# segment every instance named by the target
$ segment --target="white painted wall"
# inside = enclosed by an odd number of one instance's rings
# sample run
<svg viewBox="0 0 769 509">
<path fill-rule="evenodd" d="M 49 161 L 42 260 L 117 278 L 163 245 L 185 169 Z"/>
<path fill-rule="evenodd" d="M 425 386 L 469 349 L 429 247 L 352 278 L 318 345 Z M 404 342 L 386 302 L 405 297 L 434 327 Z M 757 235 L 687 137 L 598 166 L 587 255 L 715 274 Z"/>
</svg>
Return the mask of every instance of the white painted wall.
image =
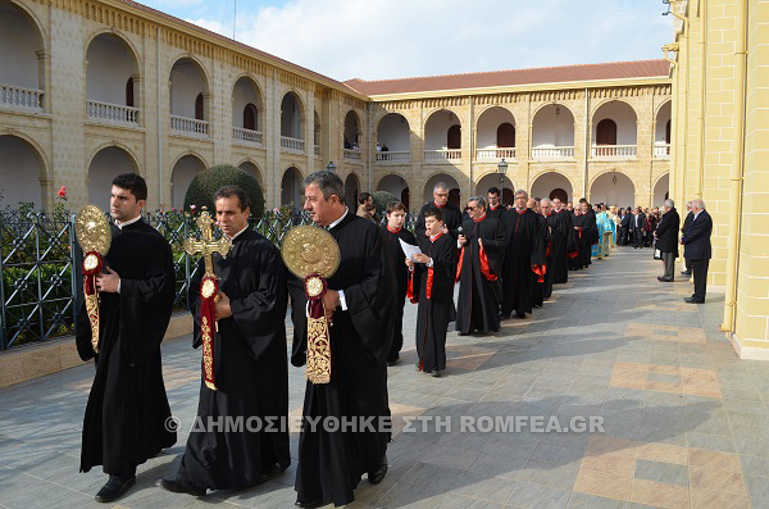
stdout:
<svg viewBox="0 0 769 509">
<path fill-rule="evenodd" d="M 359 149 L 361 141 L 359 138 L 360 133 L 359 122 L 357 116 L 353 111 L 349 111 L 345 116 L 344 137 L 348 142 L 353 145 L 357 144 Z"/>
<path fill-rule="evenodd" d="M 377 141 L 383 146 L 387 146 L 390 151 L 410 151 L 410 130 L 409 125 L 405 117 L 396 113 L 391 113 L 384 116 L 379 123 L 377 135 Z"/>
<path fill-rule="evenodd" d="M 619 101 L 612 101 L 599 107 L 593 119 L 592 134 L 591 144 L 595 145 L 596 136 L 598 123 L 602 120 L 608 118 L 614 121 L 617 126 L 617 145 L 637 145 L 637 117 L 634 110 L 626 103 Z"/>
<path fill-rule="evenodd" d="M 457 125 L 461 125 L 458 116 L 454 113 L 448 110 L 439 110 L 431 115 L 427 120 L 425 127 L 425 150 L 434 150 L 447 149 L 447 133 L 450 126 Z"/>
<path fill-rule="evenodd" d="M 633 183 L 628 177 L 621 173 L 617 172 L 609 172 L 602 175 L 595 180 L 591 187 L 590 194 L 590 201 L 592 204 L 601 203 L 608 205 L 615 205 L 623 208 L 635 206 L 635 191 Z M 614 176 L 616 176 L 616 185 L 611 181 Z"/>
<path fill-rule="evenodd" d="M 256 130 L 262 132 L 263 112 L 262 102 L 258 90 L 252 82 L 247 77 L 242 77 L 236 83 L 233 90 L 233 110 L 232 108 L 233 121 L 232 126 L 242 128 L 243 124 L 244 110 L 246 105 L 250 103 L 255 105 L 258 112 Z"/>
<path fill-rule="evenodd" d="M 499 107 L 495 107 L 487 110 L 482 114 L 478 120 L 477 127 L 477 140 L 476 149 L 488 149 L 497 148 L 497 130 L 500 125 L 504 123 L 509 123 L 515 126 L 515 122 L 512 113 L 505 109 Z"/>
<path fill-rule="evenodd" d="M 569 200 L 574 201 L 572 185 L 565 176 L 555 172 L 548 172 L 537 178 L 533 184 L 531 190 L 530 195 L 534 197 L 538 197 L 542 198 L 549 197 L 551 192 L 556 189 L 563 189 L 567 194 Z"/>
<path fill-rule="evenodd" d="M 205 95 L 205 84 L 203 76 L 195 63 L 188 59 L 180 59 L 173 67 L 171 73 L 171 114 L 188 118 L 195 118 L 195 102 L 198 95 L 202 93 Z M 204 100 L 204 113 L 206 109 Z"/>
<path fill-rule="evenodd" d="M 0 209 L 10 205 L 15 208 L 19 202 L 33 202 L 36 208 L 42 208 L 42 197 L 40 181 L 41 171 L 40 163 L 33 147 L 20 138 L 13 136 L 0 136 Z"/>
<path fill-rule="evenodd" d="M 666 126 L 667 122 L 671 119 L 671 102 L 669 101 L 661 107 L 657 116 L 655 130 L 655 144 L 665 144 Z"/>
<path fill-rule="evenodd" d="M 36 54 L 38 47 L 38 39 L 36 35 L 37 27 L 18 11 L 7 3 L 0 3 L 0 82 L 26 88 L 40 89 L 39 81 L 38 60 Z"/>
<path fill-rule="evenodd" d="M 186 155 L 177 161 L 172 171 L 172 207 L 179 209 L 184 208 L 184 201 L 187 190 L 190 184 L 198 172 L 204 169 L 204 165 L 197 157 L 190 155 Z"/>
<path fill-rule="evenodd" d="M 282 178 L 281 185 L 281 205 L 286 205 L 290 203 L 293 203 L 295 209 L 300 210 L 303 205 L 303 195 L 302 178 L 300 172 L 294 167 L 287 169 Z"/>
<path fill-rule="evenodd" d="M 86 57 L 88 62 L 86 71 L 87 93 L 87 99 L 121 105 L 126 105 L 126 85 L 128 80 L 134 72 L 134 66 L 133 57 L 122 41 L 118 37 L 111 34 L 101 34 L 92 41 L 88 48 Z M 134 95 L 135 104 L 138 104 L 138 97 Z"/>
<path fill-rule="evenodd" d="M 664 204 L 665 199 L 665 194 L 669 192 L 669 174 L 665 174 L 664 176 L 659 179 L 654 188 L 653 199 L 653 206 L 657 206 L 661 208 Z"/>
<path fill-rule="evenodd" d="M 281 136 L 291 137 L 297 139 L 305 139 L 301 127 L 301 108 L 293 93 L 287 93 L 282 100 L 281 109 Z"/>
<path fill-rule="evenodd" d="M 442 182 L 446 183 L 450 190 L 455 189 L 460 189 L 460 187 L 456 180 L 451 176 L 447 174 L 437 174 L 430 178 L 425 184 L 423 191 L 423 200 L 422 204 L 434 201 L 433 200 L 433 191 L 434 185 L 438 182 Z M 412 205 L 416 207 L 417 203 Z M 460 198 L 460 204 L 462 199 Z"/>
<path fill-rule="evenodd" d="M 549 105 L 544 107 L 536 114 L 533 124 L 533 135 L 532 146 L 536 148 L 543 147 L 566 146 L 574 146 L 574 118 L 571 112 L 564 106 L 560 104 L 558 115 L 556 112 L 557 105 Z"/>
<path fill-rule="evenodd" d="M 111 182 L 119 174 L 130 172 L 138 172 L 130 155 L 122 149 L 118 147 L 106 147 L 97 153 L 92 160 L 89 169 L 88 201 L 105 211 L 109 210 L 110 193 L 112 185 Z"/>
</svg>

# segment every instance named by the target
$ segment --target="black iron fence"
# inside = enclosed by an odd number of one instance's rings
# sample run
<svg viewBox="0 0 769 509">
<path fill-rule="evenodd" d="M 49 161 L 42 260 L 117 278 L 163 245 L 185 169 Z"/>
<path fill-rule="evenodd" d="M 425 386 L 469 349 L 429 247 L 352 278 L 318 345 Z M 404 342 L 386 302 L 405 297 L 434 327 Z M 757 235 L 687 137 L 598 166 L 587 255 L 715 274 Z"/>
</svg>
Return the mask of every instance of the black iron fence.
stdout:
<svg viewBox="0 0 769 509">
<path fill-rule="evenodd" d="M 74 231 L 74 215 L 61 211 L 53 213 L 12 211 L 0 211 L 0 350 L 24 344 L 43 341 L 75 333 L 76 296 L 81 283 L 80 261 L 82 256 L 76 243 Z M 197 257 L 189 256 L 183 249 L 184 240 L 191 236 L 200 237 L 193 216 L 173 211 L 145 214 L 144 219 L 166 238 L 172 248 L 176 278 L 175 310 L 187 309 L 187 289 L 197 269 Z M 270 212 L 263 217 L 250 219 L 251 227 L 267 238 L 279 245 L 290 228 L 309 223 L 309 217 L 303 214 L 277 214 Z M 414 230 L 414 217 L 408 217 L 407 228 Z"/>
</svg>

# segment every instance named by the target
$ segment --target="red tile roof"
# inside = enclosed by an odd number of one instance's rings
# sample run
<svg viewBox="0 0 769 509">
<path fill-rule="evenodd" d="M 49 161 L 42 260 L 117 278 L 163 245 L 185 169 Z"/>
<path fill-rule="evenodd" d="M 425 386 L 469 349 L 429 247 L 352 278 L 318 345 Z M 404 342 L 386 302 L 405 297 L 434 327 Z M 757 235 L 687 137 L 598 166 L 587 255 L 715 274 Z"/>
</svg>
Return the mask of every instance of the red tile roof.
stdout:
<svg viewBox="0 0 769 509">
<path fill-rule="evenodd" d="M 548 83 L 654 77 L 669 77 L 669 63 L 665 60 L 645 60 L 640 61 L 607 63 L 485 72 L 369 81 L 358 79 L 349 80 L 344 83 L 358 92 L 369 96 L 434 91 Z"/>
</svg>

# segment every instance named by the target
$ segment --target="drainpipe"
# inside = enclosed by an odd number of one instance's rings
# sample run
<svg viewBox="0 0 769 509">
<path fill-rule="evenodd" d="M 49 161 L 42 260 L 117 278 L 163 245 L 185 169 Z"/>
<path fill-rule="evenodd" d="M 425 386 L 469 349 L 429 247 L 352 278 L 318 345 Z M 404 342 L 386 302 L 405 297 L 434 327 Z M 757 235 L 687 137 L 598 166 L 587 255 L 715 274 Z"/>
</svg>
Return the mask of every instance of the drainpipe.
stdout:
<svg viewBox="0 0 769 509">
<path fill-rule="evenodd" d="M 701 31 L 700 50 L 702 70 L 701 83 L 701 87 L 700 91 L 701 95 L 700 108 L 698 120 L 698 125 L 700 141 L 700 148 L 697 155 L 697 167 L 698 169 L 696 186 L 696 196 L 701 199 L 703 195 L 704 163 L 705 143 L 705 117 L 706 101 L 707 79 L 707 67 L 706 63 L 707 53 L 707 29 L 708 25 L 707 10 L 708 1 L 700 2 L 701 9 L 699 14 L 702 21 Z"/>
<path fill-rule="evenodd" d="M 162 97 L 161 90 L 161 77 L 160 54 L 160 35 L 159 26 L 156 26 L 156 70 L 157 92 L 157 132 L 158 154 L 158 194 L 159 204 L 163 203 L 163 162 L 162 117 L 162 113 L 161 101 Z"/>
<path fill-rule="evenodd" d="M 739 259 L 739 244 L 741 233 L 741 226 L 740 215 L 742 203 L 742 187 L 744 170 L 745 130 L 745 118 L 747 58 L 747 14 L 746 1 L 737 1 L 737 35 L 735 55 L 736 59 L 736 97 L 734 114 L 736 147 L 734 151 L 730 181 L 730 213 L 729 224 L 733 227 L 729 229 L 726 280 L 726 290 L 724 312 L 724 319 L 720 330 L 726 333 L 727 337 L 735 331 L 735 324 L 737 284 L 737 275 Z"/>
<path fill-rule="evenodd" d="M 590 140 L 591 136 L 590 127 L 589 94 L 587 86 L 584 90 L 585 96 L 585 148 L 584 159 L 583 182 L 583 190 L 582 197 L 587 198 L 588 196 L 588 162 L 589 152 L 591 151 Z"/>
<path fill-rule="evenodd" d="M 373 134 L 373 128 L 372 119 L 373 115 L 371 102 L 367 102 L 366 106 L 368 121 L 368 139 L 367 148 L 368 158 L 367 156 L 368 164 L 368 192 L 373 194 L 373 180 L 372 157 L 372 145 L 374 145 Z"/>
</svg>

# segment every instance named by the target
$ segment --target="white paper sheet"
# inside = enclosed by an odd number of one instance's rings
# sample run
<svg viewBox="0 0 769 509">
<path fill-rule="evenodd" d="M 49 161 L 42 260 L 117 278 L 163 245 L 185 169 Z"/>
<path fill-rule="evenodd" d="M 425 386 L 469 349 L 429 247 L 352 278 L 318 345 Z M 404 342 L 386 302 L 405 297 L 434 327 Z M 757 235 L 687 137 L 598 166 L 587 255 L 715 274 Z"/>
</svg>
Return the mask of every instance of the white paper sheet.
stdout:
<svg viewBox="0 0 769 509">
<path fill-rule="evenodd" d="M 419 247 L 405 242 L 399 238 L 400 245 L 405 255 L 405 257 L 417 263 L 419 263 L 414 260 L 413 256 L 417 254 L 421 254 L 421 251 Z"/>
</svg>

